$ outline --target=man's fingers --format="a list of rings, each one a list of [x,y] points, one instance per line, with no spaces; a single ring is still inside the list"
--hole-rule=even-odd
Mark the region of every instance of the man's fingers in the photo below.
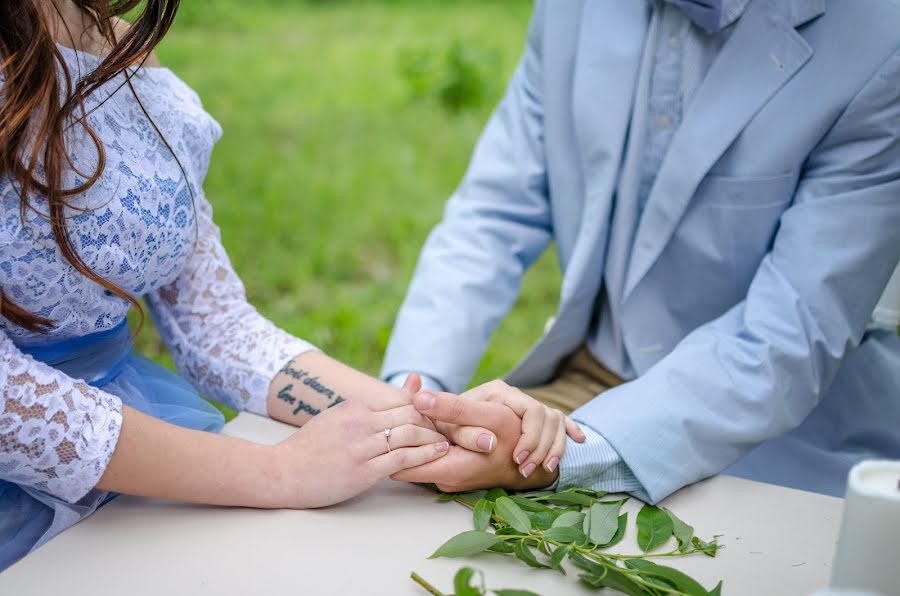
[[[494,433],[486,429],[480,427],[448,425],[449,433],[448,438],[455,444],[471,451],[486,453],[490,452],[497,446],[497,439]]]
[[[422,388],[422,384],[421,377],[416,373],[410,373],[407,377],[402,388],[411,394],[409,395],[414,395],[418,393]]]
[[[388,477],[400,471],[424,465],[446,456],[449,450],[449,443],[445,442],[425,445],[415,447],[405,447],[393,450],[370,460],[369,464],[378,478]]]
[[[446,422],[463,426],[478,426],[490,428],[504,424],[504,411],[510,411],[504,405],[489,402],[470,400],[453,394],[440,392],[422,391],[417,394],[413,402],[417,410],[432,420]]]

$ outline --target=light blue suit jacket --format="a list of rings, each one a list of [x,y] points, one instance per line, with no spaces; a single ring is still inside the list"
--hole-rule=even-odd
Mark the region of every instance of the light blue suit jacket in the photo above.
[[[646,28],[646,3],[617,0],[566,0],[537,3],[523,60],[477,146],[469,170],[424,249],[387,352],[383,374],[421,370],[456,392],[467,384],[496,325],[516,301],[523,273],[554,240],[564,274],[556,321],[507,379],[512,385],[531,386],[547,382],[565,357],[586,340],[608,256],[627,254],[628,266],[624,291],[608,296],[621,304],[623,343],[640,377],[602,395],[576,412],[575,418],[602,434],[621,455],[653,500],[727,468],[747,476],[824,492],[858,459],[875,456],[900,457],[900,341],[893,332],[866,330],[870,316],[900,256],[900,2],[893,0],[753,0],[691,101],[659,172],[632,244],[610,244],[610,215],[615,189],[638,172],[619,171]]]

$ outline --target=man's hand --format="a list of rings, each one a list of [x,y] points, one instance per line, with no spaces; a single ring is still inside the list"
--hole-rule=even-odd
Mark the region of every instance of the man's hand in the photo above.
[[[522,433],[522,420],[512,409],[500,403],[470,400],[449,393],[421,392],[413,400],[417,410],[437,423],[440,429],[442,423],[464,427],[482,427],[492,430],[498,442],[489,453],[478,453],[459,446],[451,446],[449,453],[437,461],[402,471],[392,476],[395,480],[424,483],[434,483],[443,491],[458,492],[483,488],[529,489],[546,487],[555,482],[559,471],[548,472],[542,467],[534,469],[527,478],[523,476],[513,458],[513,451]]]

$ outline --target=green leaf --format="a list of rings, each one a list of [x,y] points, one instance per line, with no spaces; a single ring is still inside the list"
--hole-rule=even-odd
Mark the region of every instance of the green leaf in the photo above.
[[[541,503],[516,495],[509,496],[509,498],[525,511],[532,512],[542,512],[551,511],[551,508]]]
[[[597,500],[589,495],[573,492],[562,492],[546,497],[547,501],[553,504],[560,505],[565,505],[572,504],[586,506],[592,505]]]
[[[606,574],[600,579],[599,583],[595,585],[613,589],[631,596],[642,596],[655,593],[648,590],[615,565],[611,565],[606,568]]]
[[[551,510],[535,513],[529,513],[527,514],[532,523],[533,527],[541,530],[545,530],[551,527],[559,515]]]
[[[578,527],[582,525],[586,517],[584,513],[571,511],[567,511],[558,516],[553,523],[551,527]]]
[[[709,592],[709,596],[721,596],[722,586],[723,588],[723,583],[721,580],[715,587],[714,589]]]
[[[532,526],[530,520],[520,507],[508,497],[500,496],[495,502],[495,511],[511,526],[523,534],[527,534],[531,532]]]
[[[435,551],[429,558],[433,558],[446,557],[450,558],[470,556],[482,552],[492,546],[503,540],[503,538],[494,534],[482,531],[472,530],[457,535],[451,538]]]
[[[711,557],[715,557],[719,548],[722,547],[714,541],[707,543],[695,535],[692,539],[692,543],[695,549]]]
[[[664,581],[680,592],[690,596],[708,596],[707,590],[695,580],[682,572],[672,568],[659,565],[650,561],[639,559],[630,559],[625,561],[625,565],[630,568],[638,570],[642,577],[651,578],[658,578]]]
[[[533,592],[527,590],[505,589],[507,590],[500,589],[502,590],[495,590],[494,593],[498,596],[540,596]]]
[[[663,508],[672,521],[674,535],[679,545],[679,550],[682,552],[691,546],[694,530],[694,528],[684,522],[679,518],[670,510],[666,508]]]
[[[516,557],[527,564],[529,566],[535,568],[549,568],[548,566],[539,562],[534,554],[528,546],[525,540],[521,540],[516,543],[514,552]]]
[[[520,493],[517,495],[526,498],[534,498],[545,497],[549,495],[555,494],[555,491],[545,490],[539,490],[537,491],[531,491]]]
[[[589,537],[591,543],[598,545],[606,544],[614,537],[618,529],[618,517],[622,504],[618,502],[606,503],[602,502],[598,502],[591,505],[589,513],[585,518],[584,523],[585,532]]]
[[[473,510],[473,522],[475,530],[484,530],[489,526],[493,512],[494,503],[485,499],[481,499],[476,504]]]
[[[456,497],[457,495],[453,493],[443,493],[443,492],[438,495],[438,501],[441,502],[446,502],[453,501]]]
[[[609,542],[598,546],[605,548],[609,548],[618,544],[624,537],[627,525],[627,512],[618,516],[618,527],[616,533]]]
[[[582,494],[593,497],[597,499],[601,498],[607,495],[609,493],[606,491],[595,491],[591,489],[583,488],[575,488],[571,491],[577,493]]]
[[[506,554],[513,553],[514,551],[514,546],[510,542],[504,541],[493,545],[487,549],[488,551]]]
[[[552,554],[550,558],[550,566],[559,571],[564,575],[566,575],[566,570],[561,566],[564,560],[573,549],[571,545],[564,545],[557,548]]]
[[[645,552],[649,552],[657,548],[663,544],[669,539],[673,532],[673,527],[672,520],[665,511],[655,506],[649,505],[644,505],[637,515],[637,521],[638,535],[637,539],[639,548]]]
[[[488,491],[484,498],[491,502],[496,501],[497,498],[504,496],[508,496],[508,493],[504,489],[500,488],[495,488]]]
[[[544,532],[544,539],[557,542],[570,543],[577,543],[582,544],[586,542],[587,538],[582,531],[576,528],[567,526],[560,526],[558,527],[552,527]]]
[[[476,574],[476,570],[470,567],[464,567],[457,572],[454,578],[454,584],[455,596],[482,596],[484,592],[480,588],[472,585],[472,580]]]
[[[469,502],[474,503],[480,500],[485,497],[488,491],[484,490],[477,490],[464,493],[459,493],[455,496]]]

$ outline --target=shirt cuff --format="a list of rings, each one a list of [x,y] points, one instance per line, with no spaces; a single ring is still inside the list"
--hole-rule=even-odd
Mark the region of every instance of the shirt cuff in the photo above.
[[[444,392],[445,390],[442,384],[435,379],[425,374],[419,373],[422,383],[422,390]],[[387,382],[395,387],[402,388],[411,372],[403,372],[401,373],[397,373],[387,379]]]
[[[565,452],[560,462],[558,483],[556,489],[564,489],[578,487],[600,491],[620,493],[630,493],[642,500],[647,500],[645,491],[630,469],[613,447],[604,437],[582,422],[580,426],[587,438],[584,443],[578,443],[568,437]]]

